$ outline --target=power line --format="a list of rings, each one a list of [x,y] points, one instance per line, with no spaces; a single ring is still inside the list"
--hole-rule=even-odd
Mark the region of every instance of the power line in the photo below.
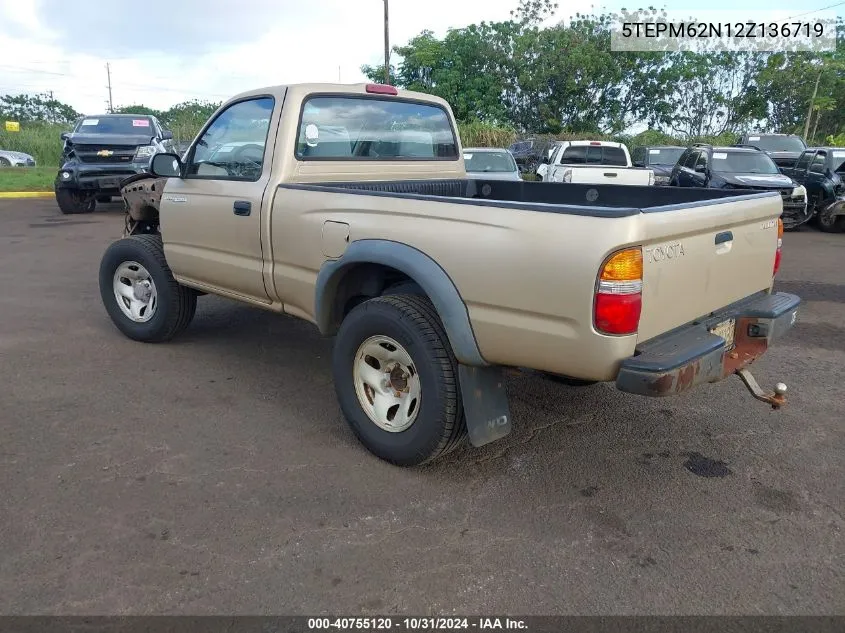
[[[808,15],[829,9],[835,8],[839,6],[845,5],[845,1],[817,9],[806,12],[792,16],[786,19],[789,20]]]

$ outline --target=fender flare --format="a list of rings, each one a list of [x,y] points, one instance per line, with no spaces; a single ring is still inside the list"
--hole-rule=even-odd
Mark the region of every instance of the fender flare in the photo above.
[[[325,262],[320,269],[316,280],[315,297],[315,314],[318,327],[322,335],[333,335],[336,331],[335,307],[334,302],[339,285],[348,270],[357,264],[378,264],[393,268],[405,274],[421,287],[430,299],[439,315],[456,358],[461,364],[480,367],[488,365],[480,353],[471,325],[467,308],[454,283],[443,268],[433,259],[421,251],[404,243],[380,239],[365,239],[352,242],[340,258]]]

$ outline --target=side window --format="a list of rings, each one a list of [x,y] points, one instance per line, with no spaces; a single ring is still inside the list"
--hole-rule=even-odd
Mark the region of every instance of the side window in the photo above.
[[[813,152],[803,152],[799,158],[796,164],[795,169],[800,170],[806,170],[808,166],[813,155]]]
[[[562,146],[557,146],[553,151],[552,155],[549,161],[549,165],[554,165],[557,161],[558,157],[560,154],[562,150]]]
[[[690,169],[694,169],[696,163],[701,152],[697,150],[692,150],[687,156],[683,166]]]
[[[256,181],[261,177],[270,122],[274,106],[274,99],[270,97],[262,97],[235,103],[222,112],[211,124],[197,141],[187,164],[187,176],[192,177],[228,180]]]
[[[826,154],[822,152],[818,152],[813,159],[812,163],[810,165],[810,171],[816,173],[824,173],[825,169],[826,158]]]
[[[696,167],[702,167],[706,168],[708,163],[708,157],[706,152],[699,152],[698,157],[696,161]]]

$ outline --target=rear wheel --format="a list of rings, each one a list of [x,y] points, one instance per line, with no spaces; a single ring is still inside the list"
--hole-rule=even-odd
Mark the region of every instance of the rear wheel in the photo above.
[[[60,209],[63,214],[76,214],[89,213],[94,211],[96,205],[96,201],[94,195],[86,192],[70,189],[57,189],[55,193],[57,202]]]
[[[359,441],[376,456],[397,465],[414,466],[436,459],[461,445],[466,437],[466,428],[458,380],[457,363],[438,315],[427,297],[403,294],[379,297],[365,301],[352,309],[343,321],[337,335],[333,357],[333,370],[336,394],[343,414]]]
[[[11,162],[7,159],[3,157],[0,157],[0,167],[9,167],[11,166]]]
[[[153,235],[134,235],[115,242],[106,250],[101,261],[99,279],[101,298],[108,314],[115,325],[123,334],[134,340],[146,342],[163,342],[171,339],[186,328],[190,323],[195,313],[197,296],[194,291],[178,284],[173,277],[165,259],[160,237]]]

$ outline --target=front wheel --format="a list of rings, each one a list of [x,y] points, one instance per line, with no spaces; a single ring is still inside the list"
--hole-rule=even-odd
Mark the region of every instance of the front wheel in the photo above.
[[[96,204],[96,200],[93,194],[71,189],[57,189],[55,192],[57,203],[62,213],[67,215],[72,214],[77,214],[90,213],[94,211]]]
[[[466,439],[466,428],[458,379],[457,363],[439,317],[429,299],[423,296],[404,294],[377,297],[355,306],[344,319],[337,335],[333,356],[333,371],[336,394],[343,414],[358,439],[372,453],[382,459],[400,466],[415,466],[434,460],[459,446]]]
[[[845,216],[826,213],[818,212],[817,218],[818,226],[821,231],[832,233],[838,233],[845,232]]]
[[[101,298],[108,314],[115,325],[123,334],[134,340],[146,342],[163,342],[171,339],[190,324],[196,309],[196,293],[175,281],[164,256],[161,237],[153,235],[134,235],[115,242],[105,251],[100,264],[99,279]]]

